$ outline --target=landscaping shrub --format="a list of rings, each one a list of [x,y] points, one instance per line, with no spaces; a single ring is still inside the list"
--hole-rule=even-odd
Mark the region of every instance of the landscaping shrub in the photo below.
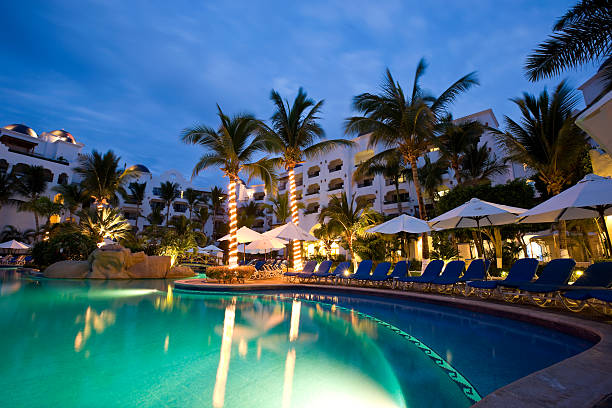
[[[66,260],[86,260],[90,253],[97,248],[95,240],[89,236],[79,233],[69,233],[65,234],[59,234],[52,236],[49,240],[37,242],[32,249],[32,256],[35,264],[41,268],[48,266],[56,262]]]
[[[257,270],[252,266],[240,266],[233,268],[228,267],[230,266],[211,266],[206,269],[206,276],[211,279],[231,283],[235,279],[238,281],[243,281],[246,279],[251,277]]]

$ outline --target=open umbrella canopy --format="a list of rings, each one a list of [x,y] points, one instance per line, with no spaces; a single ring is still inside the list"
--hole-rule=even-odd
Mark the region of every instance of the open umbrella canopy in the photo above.
[[[431,227],[438,230],[458,228],[478,228],[484,226],[502,225],[512,223],[517,220],[517,215],[524,213],[526,209],[498,204],[485,201],[476,198],[472,198],[471,200],[433,219],[428,222]]]
[[[203,248],[197,248],[203,252],[222,252],[223,250],[219,248],[214,245],[209,245]]]
[[[246,246],[246,250],[270,250],[283,249],[288,243],[287,241],[272,237],[265,237],[263,238],[252,242]]]
[[[575,185],[558,194],[529,210],[521,214],[520,223],[528,223],[555,222],[561,220],[566,220],[590,218],[594,218],[607,215],[612,215],[612,178],[589,174]]]
[[[292,222],[288,222],[287,224],[281,226],[266,232],[262,234],[267,237],[272,237],[279,238],[287,240],[308,241],[318,241],[318,239],[303,229],[296,225]]]
[[[244,226],[237,230],[237,243],[246,243],[254,241],[262,238],[262,234],[259,233],[245,226]],[[226,241],[230,240],[230,234],[229,234],[218,240],[221,241]]]
[[[394,234],[402,232],[415,233],[422,233],[432,231],[426,221],[404,214],[399,215],[399,216],[367,230],[367,232],[371,233]]]
[[[30,246],[28,245],[15,240],[11,240],[0,244],[0,249],[25,250],[30,248]]]

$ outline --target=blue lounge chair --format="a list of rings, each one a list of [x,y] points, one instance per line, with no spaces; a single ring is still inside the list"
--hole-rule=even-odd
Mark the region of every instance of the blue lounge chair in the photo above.
[[[558,289],[563,292],[559,298],[565,307],[572,311],[581,311],[587,304],[586,300],[593,299],[608,303],[612,296],[607,288],[612,286],[612,262],[601,262],[590,265],[580,277],[570,286],[565,286]]]
[[[465,262],[460,260],[455,260],[448,263],[444,269],[441,275],[432,280],[429,285],[430,289],[435,287],[437,290],[444,291],[450,287],[451,289],[458,281],[460,276],[465,268]]]
[[[472,281],[484,280],[491,263],[489,260],[479,259],[475,259],[470,262],[468,267],[462,276],[458,279],[457,283],[463,283],[467,282]]]
[[[296,271],[292,272],[286,272],[282,275],[290,280],[297,277],[300,273],[310,273],[314,272],[315,266],[316,268],[317,262],[315,261],[309,261],[303,266],[303,270],[299,272]]]
[[[388,273],[391,266],[391,262],[382,262],[377,265],[372,274],[367,277],[365,280],[373,284],[376,282],[378,283],[387,281],[389,277]]]
[[[395,279],[406,278],[407,276],[410,264],[410,261],[404,261],[406,260],[397,262],[393,270],[389,276],[387,278],[392,280]]]
[[[340,262],[336,267],[333,272],[328,274],[324,276],[319,277],[319,279],[329,279],[334,281],[334,283],[338,281],[339,279],[346,278],[346,273],[350,268],[350,262]]]
[[[491,295],[492,291],[502,286],[507,287],[518,287],[531,281],[535,275],[535,274],[539,261],[533,258],[524,258],[516,261],[512,266],[505,280],[481,281],[476,281],[468,282],[467,286],[477,291],[481,297],[486,297]]]
[[[346,277],[349,281],[358,282],[367,280],[370,275],[373,263],[371,260],[364,260],[359,263],[356,272]]]
[[[312,279],[316,279],[318,280],[327,278],[332,276],[334,275],[329,272],[330,270],[333,262],[330,260],[322,261],[318,268],[309,278]]]
[[[406,288],[408,285],[419,284],[426,284],[430,283],[439,276],[445,263],[441,260],[431,260],[421,275],[417,277],[411,277],[399,278],[398,281],[404,283]]]

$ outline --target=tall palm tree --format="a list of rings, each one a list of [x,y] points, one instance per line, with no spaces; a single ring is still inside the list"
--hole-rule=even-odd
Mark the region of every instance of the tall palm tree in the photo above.
[[[105,238],[109,238],[115,240],[126,238],[130,233],[132,228],[128,221],[123,217],[118,209],[114,208],[103,207],[101,208],[94,208],[80,211],[78,215],[80,219],[79,226],[81,232],[94,238],[97,242],[101,242]]]
[[[451,115],[447,115],[440,123],[437,128],[437,135],[432,142],[439,150],[442,158],[448,162],[453,170],[457,185],[462,183],[460,170],[463,156],[473,143],[479,141],[484,129],[482,125],[476,121],[469,121],[456,124],[454,123]]]
[[[64,205],[68,211],[70,219],[73,219],[73,216],[80,207],[85,207],[90,200],[90,197],[81,185],[77,183],[72,183],[70,184],[60,184],[52,188],[52,190],[60,194],[62,198]]]
[[[466,150],[461,162],[460,174],[464,185],[473,185],[491,183],[493,176],[504,174],[507,170],[507,166],[505,161],[500,161],[490,150],[486,142],[479,147],[477,142],[473,142]]]
[[[102,154],[94,149],[91,154],[87,154],[80,157],[79,162],[79,166],[74,169],[75,173],[81,176],[81,184],[90,196],[95,200],[95,204],[99,207],[113,203],[117,203],[117,193],[126,194],[125,188],[130,179],[137,176],[139,172],[132,169],[128,169],[120,170],[119,165],[120,157],[115,155],[112,150]]]
[[[341,235],[346,243],[354,266],[356,268],[356,262],[353,245],[356,238],[365,233],[365,229],[373,223],[373,214],[370,208],[370,204],[363,201],[355,200],[355,194],[349,199],[345,191],[343,191],[340,196],[332,196],[327,207],[322,208],[320,215],[321,224],[326,222],[333,227],[341,231]]]
[[[319,223],[319,227],[313,231],[313,235],[322,242],[328,257],[331,255],[332,245],[339,236],[339,232],[337,227],[333,224],[325,223],[324,220]]]
[[[30,243],[35,235],[35,231],[32,229],[19,230],[18,228],[12,225],[6,225],[3,230],[0,234],[0,241],[4,242],[6,241],[15,240],[24,243]]]
[[[197,209],[195,215],[195,222],[200,225],[200,230],[203,234],[207,223],[210,216],[209,208],[206,206],[202,206]]]
[[[217,106],[219,119],[221,123],[217,129],[202,125],[185,129],[182,134],[182,139],[185,143],[200,145],[206,150],[194,167],[193,177],[201,171],[213,166],[219,167],[229,180],[228,192],[229,202],[230,235],[229,250],[229,267],[236,267],[238,263],[237,236],[236,187],[241,173],[245,172],[249,179],[256,177],[264,181],[267,190],[271,191],[277,178],[273,170],[274,164],[266,157],[253,161],[258,153],[266,150],[266,143],[261,134],[262,123],[250,115],[242,114],[231,117],[224,114],[219,106]]]
[[[284,101],[278,92],[272,89],[270,97],[275,107],[275,111],[271,118],[271,126],[266,129],[265,137],[269,151],[282,155],[274,161],[276,165],[283,166],[288,173],[289,179],[289,202],[291,210],[291,217],[294,224],[299,225],[299,216],[297,204],[294,167],[306,159],[312,159],[341,146],[351,146],[352,142],[343,139],[327,140],[322,140],[325,136],[323,129],[318,122],[323,100],[316,102],[307,96],[308,95],[301,87],[291,106],[288,101]],[[299,241],[293,241],[293,265],[296,270],[302,270],[301,251],[301,245]]]
[[[49,198],[45,196],[40,196],[35,202],[34,207],[34,211],[39,215],[46,219],[44,227],[47,231],[51,221],[51,217],[55,215],[61,215],[64,205],[59,202],[55,202]]]
[[[133,182],[128,185],[129,193],[129,199],[133,201],[136,205],[136,213],[137,211],[135,226],[138,232],[138,222],[140,217],[142,216],[141,211],[141,206],[145,200],[146,194],[146,188],[147,182],[140,183],[136,182]]]
[[[153,207],[151,212],[146,218],[150,225],[152,225],[156,227],[160,225],[164,222],[164,217],[161,211],[161,207]]]
[[[549,194],[556,195],[560,193],[568,182],[572,180],[571,173],[579,159],[586,143],[586,137],[583,131],[576,126],[573,111],[579,101],[576,92],[568,86],[566,82],[562,81],[550,96],[546,88],[538,97],[524,92],[522,98],[515,98],[511,100],[519,107],[522,117],[518,122],[505,115],[506,132],[495,130],[497,141],[506,151],[510,160],[520,163],[524,163],[533,170],[537,172],[537,177],[545,184]],[[559,221],[560,247],[562,251],[567,249],[565,221]]]
[[[198,191],[192,188],[188,188],[184,191],[183,195],[183,198],[187,201],[187,205],[189,210],[189,219],[191,220],[193,216],[193,212],[197,204],[199,204],[201,199],[201,193]]]
[[[420,86],[420,80],[427,68],[426,60],[420,59],[415,74],[411,93],[406,95],[399,83],[395,81],[388,68],[379,94],[364,93],[353,97],[353,108],[364,115],[347,118],[345,125],[345,132],[349,134],[370,133],[369,146],[383,145],[386,149],[395,149],[401,154],[404,161],[409,164],[412,172],[412,179],[416,192],[419,209],[419,214],[422,219],[427,219],[420,183],[418,177],[417,163],[419,158],[427,152],[430,146],[436,124],[446,114],[445,110],[457,97],[478,83],[475,72],[465,75],[440,94],[437,98],[427,94]],[[427,235],[423,234],[423,259],[429,259],[429,249]]]
[[[528,56],[525,66],[528,79],[534,81],[559,75],[563,71],[589,63],[594,63],[605,59],[601,68],[608,82],[608,91],[612,83],[612,3],[608,0],[581,0],[556,22],[553,28],[553,33]]]
[[[238,227],[247,226],[245,227],[251,228],[253,225],[257,216],[259,209],[258,205],[253,201],[249,201],[248,203],[243,205],[238,208]]]
[[[288,193],[280,194],[280,193],[275,196],[271,197],[270,200],[271,204],[265,204],[265,207],[270,209],[276,218],[278,223],[282,224],[286,222],[287,218],[291,217],[291,211],[289,203],[289,197]],[[297,206],[298,209],[304,208],[304,204],[298,201]]]
[[[179,185],[178,183],[174,183],[170,181],[167,181],[160,184],[160,197],[164,202],[166,209],[166,226],[168,226],[169,216],[171,206],[174,200],[179,196],[180,192]]]
[[[441,158],[434,162],[427,156],[424,156],[424,164],[418,171],[419,180],[424,191],[431,200],[433,205],[435,203],[439,187],[443,184],[443,176],[448,172],[449,164],[445,159]]]
[[[11,203],[11,199],[16,189],[16,179],[13,173],[4,172],[0,172],[0,209],[5,205]]]
[[[216,236],[216,217],[218,212],[226,198],[226,195],[222,187],[216,186],[212,186],[210,193],[210,200],[213,212],[213,225],[212,234],[213,240]]]
[[[397,198],[397,206],[399,214],[403,213],[402,204],[400,198],[399,185],[401,179],[408,179],[410,173],[404,164],[401,156],[396,150],[387,150],[361,163],[354,172],[353,177],[356,180],[366,177],[372,177],[377,175],[381,175],[386,179],[390,179],[394,186]]]
[[[39,229],[39,222],[38,213],[36,210],[36,202],[41,195],[47,190],[48,182],[46,179],[45,170],[43,166],[27,166],[23,171],[22,177],[19,177],[15,185],[16,191],[22,196],[26,198],[26,202],[20,205],[21,210],[32,212],[35,220],[35,230],[38,235]]]

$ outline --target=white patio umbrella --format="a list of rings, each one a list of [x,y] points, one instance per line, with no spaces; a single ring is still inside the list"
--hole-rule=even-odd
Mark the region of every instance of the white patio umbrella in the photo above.
[[[0,249],[3,249],[15,251],[20,251],[29,249],[31,247],[28,245],[15,240],[11,240],[0,244]]]
[[[575,185],[556,195],[533,208],[521,214],[520,223],[556,222],[560,220],[566,220],[590,218],[601,218],[605,235],[607,251],[612,255],[612,246],[608,229],[604,217],[612,214],[612,178],[589,174]]]
[[[287,240],[310,241],[318,241],[318,239],[305,230],[291,222],[289,222],[286,224],[261,234],[267,237],[272,237],[279,238]]]
[[[431,229],[426,221],[416,218],[406,214],[402,214],[394,218],[367,230],[367,232],[371,233],[394,234],[401,232],[416,233],[422,233],[431,231]]]
[[[244,226],[237,230],[237,244],[243,244],[243,253],[245,253],[245,244],[260,239],[262,239],[263,235],[245,226]],[[218,240],[221,241],[230,241],[230,234],[229,234]],[[246,255],[242,258],[245,259]]]
[[[282,249],[289,243],[287,241],[272,237],[264,237],[264,238],[253,242],[246,246],[246,251],[253,253],[260,253],[263,251],[265,255],[268,250]]]
[[[203,252],[212,252],[210,253],[218,252],[222,252],[223,250],[211,244],[203,248],[199,248],[198,246],[198,250],[200,250]]]
[[[481,246],[480,250],[481,254],[485,254],[482,245],[482,237],[480,227],[485,226],[491,226],[509,224],[517,221],[517,215],[524,213],[526,209],[498,204],[485,201],[475,198],[473,198],[462,205],[451,210],[429,221],[428,224],[434,229],[439,230],[459,228],[477,228],[479,234]]]

